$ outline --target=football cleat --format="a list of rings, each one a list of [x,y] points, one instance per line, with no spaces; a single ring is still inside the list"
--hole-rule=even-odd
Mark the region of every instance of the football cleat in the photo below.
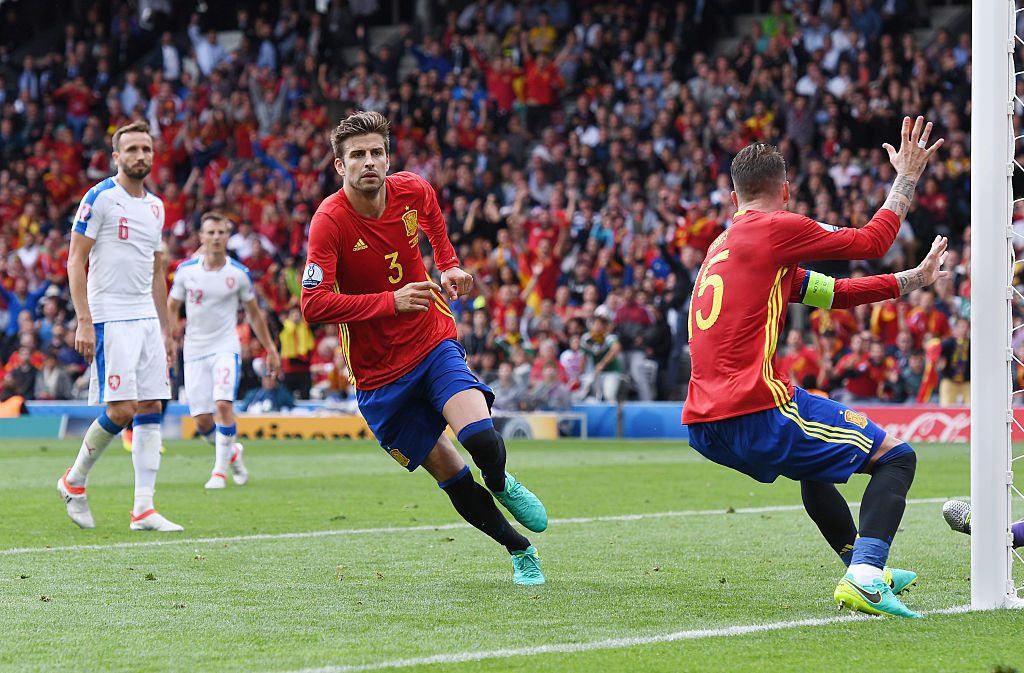
[[[546,581],[540,567],[539,559],[537,555],[536,550],[533,546],[529,546],[526,550],[512,552],[511,558],[513,566],[513,583],[519,585],[537,585],[544,584]]]
[[[505,472],[505,489],[499,492],[491,491],[494,496],[513,516],[518,522],[533,532],[541,532],[545,530],[548,524],[548,517],[544,506],[538,498],[528,489],[520,483],[510,474]]]
[[[88,504],[85,487],[75,487],[67,483],[66,478],[71,469],[69,468],[58,481],[57,486],[58,493],[65,502],[68,515],[74,523],[85,529],[91,529],[95,527],[94,521]]]
[[[921,615],[908,609],[893,593],[888,583],[883,579],[876,579],[868,588],[853,581],[853,576],[849,573],[840,580],[834,593],[834,597],[841,611],[844,608],[865,613],[886,616],[897,616],[911,618],[921,618]]]
[[[894,595],[898,595],[907,590],[916,583],[918,577],[916,572],[886,567],[884,568],[883,579],[889,586]]]
[[[162,532],[179,532],[184,530],[183,527],[168,520],[157,512],[155,509],[150,509],[137,516],[131,512],[131,517],[130,530],[150,530]]]
[[[219,473],[214,472],[204,486],[205,489],[222,489],[226,488],[226,479],[224,475]]]
[[[971,504],[962,501],[950,500],[943,505],[942,512],[943,518],[952,530],[970,535],[971,533]]]
[[[243,462],[244,447],[239,443],[233,444],[234,452],[230,462],[233,480],[236,485],[245,485],[249,477],[249,473]]]

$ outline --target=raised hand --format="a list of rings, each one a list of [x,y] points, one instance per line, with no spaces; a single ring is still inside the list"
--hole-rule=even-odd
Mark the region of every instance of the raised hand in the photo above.
[[[944,140],[940,138],[929,147],[927,143],[932,129],[932,122],[925,123],[923,117],[918,116],[912,127],[910,117],[905,117],[902,124],[900,150],[896,151],[890,143],[884,143],[883,148],[888,152],[890,161],[897,172],[897,176],[883,206],[897,214],[901,221],[905,218],[913,198],[917,183],[931,155],[943,144]]]
[[[930,285],[940,278],[948,276],[949,272],[941,269],[946,258],[947,252],[948,238],[941,236],[936,236],[927,255],[916,268],[900,272],[895,275],[901,295],[926,286]]]
[[[944,144],[944,139],[940,138],[928,147],[928,142],[933,126],[932,122],[925,123],[923,116],[918,116],[911,127],[911,119],[908,115],[903,121],[901,131],[901,144],[898,152],[890,143],[883,143],[882,147],[887,151],[890,161],[898,175],[909,177],[915,180],[919,179],[931,155]]]

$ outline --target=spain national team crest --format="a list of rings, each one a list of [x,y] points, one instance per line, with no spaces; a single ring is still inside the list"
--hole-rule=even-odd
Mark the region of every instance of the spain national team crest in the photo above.
[[[159,206],[154,204],[155,205],[151,205],[151,209],[155,218],[159,220],[160,215],[160,211]]]
[[[403,214],[402,219],[405,226],[406,236],[409,237],[413,236],[417,232],[418,224],[418,216],[416,210],[409,210]]]
[[[233,288],[235,284],[235,280],[233,277],[229,277],[225,279],[226,284],[229,289]]]
[[[120,376],[116,375],[110,375],[107,382],[110,389],[115,391],[119,388],[121,381]]]
[[[862,414],[847,409],[844,414],[845,420],[850,423],[858,426],[862,428],[866,428],[867,422],[867,418]]]
[[[389,453],[398,463],[404,467],[408,466],[411,460],[405,456],[397,449],[390,449]]]

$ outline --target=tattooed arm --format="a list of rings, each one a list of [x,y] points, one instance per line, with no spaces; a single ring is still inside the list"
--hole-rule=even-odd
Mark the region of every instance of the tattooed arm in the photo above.
[[[947,238],[940,236],[936,236],[929,252],[916,268],[895,273],[900,295],[904,295],[916,290],[930,285],[940,278],[948,275],[948,271],[943,271],[941,268],[946,256]]]
[[[882,207],[892,211],[899,217],[900,221],[904,220],[908,211],[916,189],[917,179],[906,176],[900,175],[896,178]]]

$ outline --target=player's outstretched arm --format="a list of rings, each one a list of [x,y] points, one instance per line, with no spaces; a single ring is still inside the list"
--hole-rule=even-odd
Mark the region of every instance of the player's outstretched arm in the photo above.
[[[68,263],[68,276],[70,292],[78,323],[75,336],[75,349],[84,357],[86,361],[91,363],[95,354],[96,340],[92,318],[87,296],[87,274],[86,270],[89,254],[94,244],[94,240],[80,233],[72,232]]]
[[[930,157],[945,141],[940,138],[928,147],[928,142],[933,126],[931,122],[924,123],[924,118],[920,116],[912,124],[909,116],[904,118],[902,126],[900,147],[898,151],[889,143],[884,143],[883,148],[887,151],[891,163],[896,171],[897,176],[883,206],[895,213],[902,221],[908,212],[918,181],[926,166]]]
[[[834,279],[819,273],[800,268],[794,276],[791,287],[790,301],[827,309],[841,309],[891,299],[929,285],[949,274],[941,268],[946,256],[947,238],[938,235],[933,241],[930,251],[917,267],[894,274],[882,274],[857,278]]]

